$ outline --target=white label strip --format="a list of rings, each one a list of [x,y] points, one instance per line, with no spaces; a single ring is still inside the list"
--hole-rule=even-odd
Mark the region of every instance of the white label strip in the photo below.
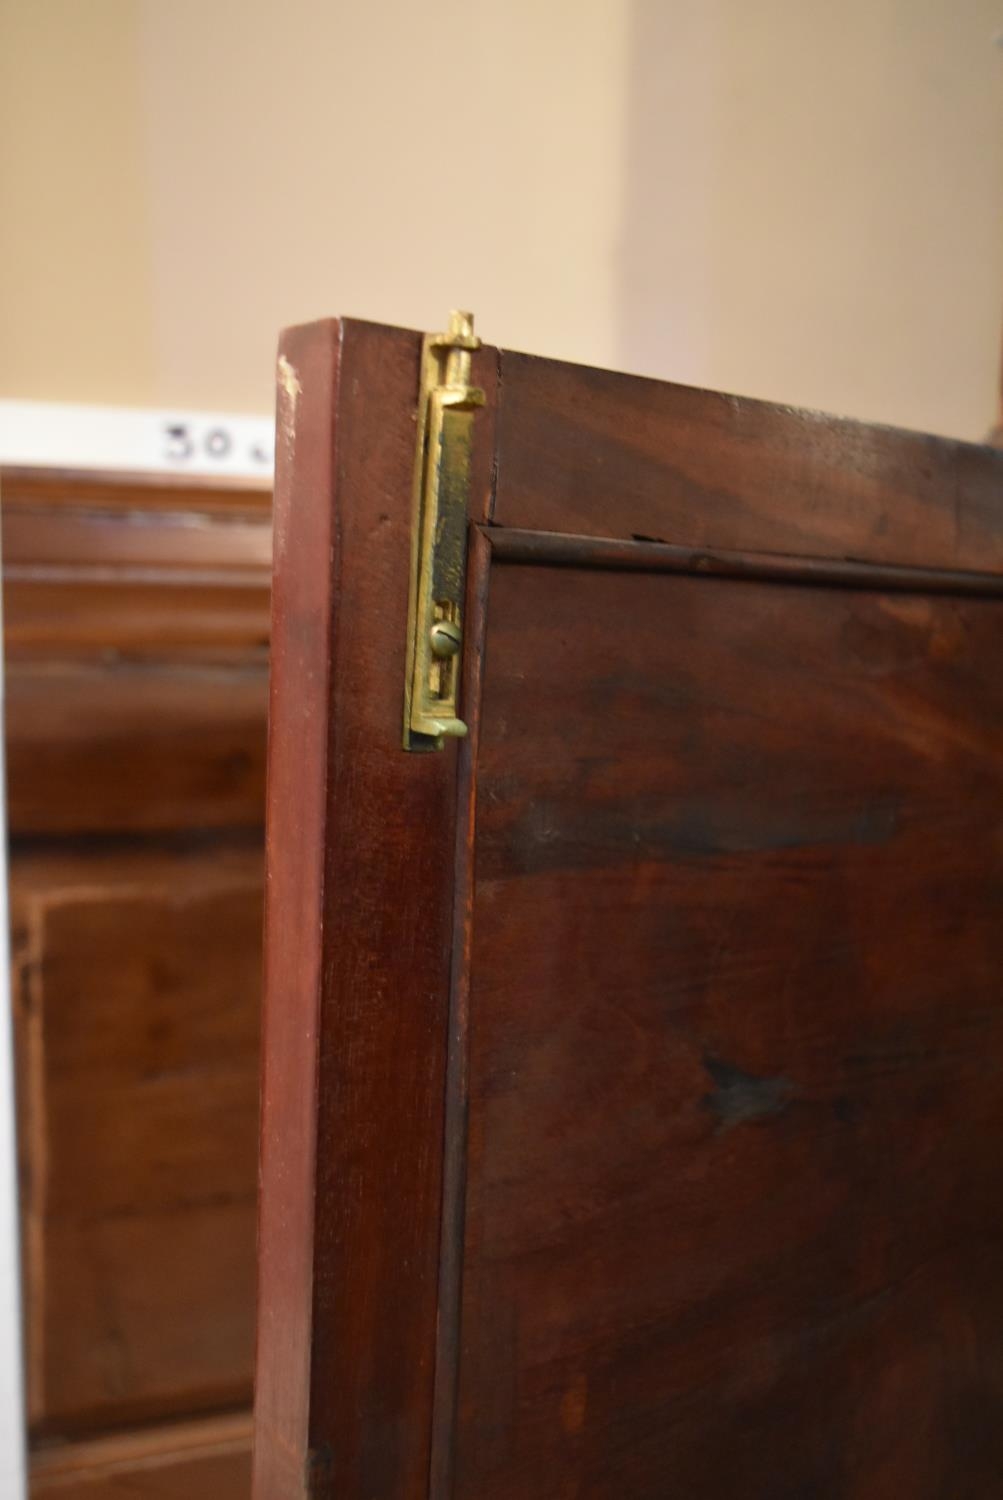
[[[274,460],[274,421],[268,417],[174,410],[152,410],[7,400],[0,400],[0,465],[34,467],[139,471],[271,480]]]

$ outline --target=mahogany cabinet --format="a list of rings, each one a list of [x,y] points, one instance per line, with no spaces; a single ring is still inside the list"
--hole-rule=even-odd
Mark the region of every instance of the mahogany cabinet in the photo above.
[[[255,1483],[255,1500],[999,1500],[1003,1482],[1003,452],[491,349],[474,349],[461,320],[431,345],[411,333],[343,319],[290,330],[281,343],[276,501]]]
[[[271,498],[266,490],[120,477],[8,470],[2,477],[8,802],[32,1496],[100,1500],[134,1495],[169,1500],[245,1500],[248,1490],[254,1320],[256,1141]]]

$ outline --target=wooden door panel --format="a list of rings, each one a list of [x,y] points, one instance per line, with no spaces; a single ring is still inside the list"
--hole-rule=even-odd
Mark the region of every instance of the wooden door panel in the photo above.
[[[446,1025],[453,930],[452,865],[456,826],[456,767],[451,757],[403,755],[401,738],[419,335],[366,324],[330,321],[289,331],[280,354],[277,431],[285,489],[275,508],[271,720],[267,819],[272,841],[267,882],[264,1027],[269,1036],[262,1083],[262,1173],[270,1182],[260,1219],[258,1353],[255,1401],[257,1491],[263,1497],[340,1492],[406,1500],[424,1493],[428,1477],[437,1303]],[[474,485],[478,519],[486,516],[491,481],[490,444],[477,452]],[[480,383],[492,391],[492,365],[487,351],[477,360]],[[348,504],[330,505],[336,487]]]
[[[470,736],[428,756],[400,750],[420,339],[349,320],[290,331],[281,347],[269,792],[269,855],[255,1482],[256,1500],[664,1500],[995,1500],[1003,1489],[1003,1219],[995,1167],[1003,1144],[1003,829],[1003,506],[1003,456],[988,450],[486,349],[474,358],[486,403],[475,419],[461,709]]]
[[[1003,1122],[1000,865],[1003,797],[1003,602],[689,577],[504,566],[492,570],[476,773],[475,863],[469,1016],[469,1134],[459,1350],[457,1497],[585,1495],[872,1495],[886,1472],[914,1499],[948,1493],[959,1431],[990,1411],[1003,1434],[1003,1211],[996,1185]],[[982,1439],[980,1473],[1003,1476],[1003,1440]]]

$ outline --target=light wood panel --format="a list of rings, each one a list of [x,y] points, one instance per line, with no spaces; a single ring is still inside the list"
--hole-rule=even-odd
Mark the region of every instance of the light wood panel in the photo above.
[[[133,477],[7,471],[2,479],[11,869],[33,1494],[137,1495],[204,1500],[247,1494],[254,1321],[257,1090],[265,724],[268,671],[270,497],[265,490]],[[222,1435],[191,1417],[224,1412]]]
[[[209,1497],[213,1500],[247,1500],[250,1490],[251,1420],[246,1414],[158,1428],[36,1451],[31,1468],[33,1500],[187,1500],[191,1497]]]

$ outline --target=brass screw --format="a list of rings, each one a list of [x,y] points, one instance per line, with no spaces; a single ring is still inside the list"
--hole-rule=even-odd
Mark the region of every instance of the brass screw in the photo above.
[[[438,658],[446,658],[454,656],[459,652],[461,644],[461,630],[459,625],[446,619],[433,623],[430,630],[430,642],[432,651]]]

